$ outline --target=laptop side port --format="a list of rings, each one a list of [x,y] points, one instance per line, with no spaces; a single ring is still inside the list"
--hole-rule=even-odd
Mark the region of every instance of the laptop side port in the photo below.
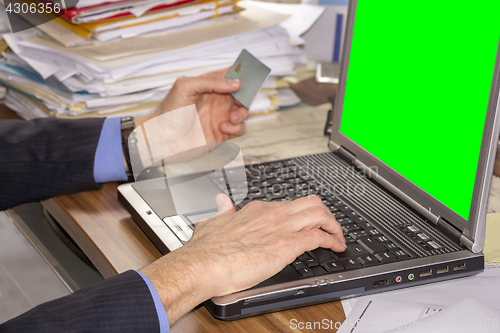
[[[376,287],[380,287],[385,286],[390,284],[390,280],[386,279],[384,280],[375,281],[373,285],[374,289]]]
[[[431,269],[424,271],[420,272],[420,277],[424,277],[431,276],[432,274],[432,269]]]
[[[448,273],[449,271],[449,266],[445,266],[447,267],[438,268],[436,271],[436,274],[441,274]]]
[[[456,265],[454,266],[453,271],[457,271],[466,269],[466,263],[462,263],[464,264]]]

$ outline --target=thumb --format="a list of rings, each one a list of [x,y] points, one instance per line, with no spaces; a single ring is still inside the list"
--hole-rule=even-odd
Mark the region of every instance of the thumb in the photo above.
[[[222,94],[231,93],[236,91],[241,87],[241,82],[238,80],[227,79],[227,78],[220,76],[211,74],[207,74],[199,77],[195,77],[190,83],[192,88],[197,94],[212,93],[217,93]]]
[[[236,210],[233,203],[230,198],[226,195],[221,193],[216,196],[215,201],[217,207],[218,213],[217,215],[224,213],[224,212],[229,211],[236,212]]]

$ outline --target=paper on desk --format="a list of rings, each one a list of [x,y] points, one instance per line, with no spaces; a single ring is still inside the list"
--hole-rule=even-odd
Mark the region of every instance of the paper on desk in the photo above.
[[[385,292],[379,294],[364,296],[341,301],[347,317],[350,313],[357,303],[367,298],[372,299],[388,299],[398,301],[413,302],[425,304],[434,304],[437,306],[449,307],[467,298],[474,299],[486,305],[496,308],[500,310],[500,277],[500,268],[488,268],[476,275],[472,276],[408,288]]]
[[[401,328],[394,329],[386,333],[408,332],[417,333],[468,333],[472,332],[477,333],[496,332],[500,332],[500,310],[486,305],[473,299],[464,299],[464,300],[439,312],[434,315],[408,324]]]
[[[46,38],[34,37],[36,38],[20,42],[35,49],[40,49],[62,54],[70,58],[77,60],[87,60],[104,61],[126,57],[141,54],[149,54],[160,51],[163,52],[175,53],[185,50],[191,49],[244,34],[262,30],[275,25],[285,20],[288,16],[261,9],[245,1],[244,7],[247,9],[241,13],[239,20],[226,24],[209,26],[202,29],[198,29],[186,31],[181,31],[177,33],[164,36],[154,37],[138,37],[131,40],[123,40],[107,44],[84,46],[68,49],[58,43]]]
[[[445,307],[411,302],[397,301],[379,298],[377,299],[370,299],[368,298],[358,302],[352,311],[348,316],[337,333],[380,333],[400,327],[410,323],[432,315],[442,310]]]
[[[311,28],[311,27],[324,12],[327,7],[323,7],[305,4],[286,4],[269,2],[255,1],[251,1],[251,3],[260,7],[261,8],[278,13],[292,15],[280,24],[284,28],[285,28],[290,35],[292,39],[295,39]],[[242,3],[250,2],[248,0]]]
[[[409,302],[405,302],[379,298],[375,299],[365,299],[357,303],[353,311],[349,314],[337,333],[392,333],[401,332],[430,333],[434,332],[438,333],[483,332],[500,332],[500,310],[484,304],[473,299],[465,299],[449,307],[431,305]]]
[[[493,213],[487,214],[486,221],[486,229],[484,246],[483,251],[484,256],[486,262],[491,262],[500,263],[500,213]]]

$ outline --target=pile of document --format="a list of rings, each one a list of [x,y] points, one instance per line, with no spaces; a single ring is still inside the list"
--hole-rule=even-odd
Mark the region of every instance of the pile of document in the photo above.
[[[304,64],[307,60],[296,38],[291,38],[289,30],[282,24],[289,16],[265,9],[249,1],[225,0],[106,0],[80,0],[77,6],[64,15],[37,27],[20,32],[4,34],[3,38],[8,47],[2,53],[3,58],[0,64],[0,83],[8,88],[3,103],[26,119],[45,116],[64,117],[74,117],[141,115],[154,111],[179,76],[193,76],[230,66],[234,62],[241,50],[245,48],[272,69],[271,76],[251,108],[251,113],[263,113],[276,109],[281,105],[291,105],[300,101],[277,77],[292,75],[297,64]]]

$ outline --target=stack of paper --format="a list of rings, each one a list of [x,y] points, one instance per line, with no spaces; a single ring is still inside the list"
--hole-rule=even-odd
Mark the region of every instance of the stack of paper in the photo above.
[[[271,77],[267,84],[268,91],[263,91],[252,109],[252,113],[261,113],[276,109],[281,105],[295,104],[298,100],[291,90],[282,90],[275,77],[293,74],[295,65],[307,62],[298,44],[291,41],[289,32],[279,24],[289,16],[264,9],[249,2],[239,3],[229,0],[189,0],[105,1],[89,0],[83,1],[63,18],[56,19],[33,29],[3,36],[10,49],[3,53],[3,62],[0,66],[0,82],[9,88],[3,102],[26,118],[45,116],[67,117],[102,116],[130,114],[135,115],[152,112],[166,95],[178,76],[193,76],[230,66],[244,47],[272,69]],[[150,24],[159,25],[154,29],[144,28]]]

